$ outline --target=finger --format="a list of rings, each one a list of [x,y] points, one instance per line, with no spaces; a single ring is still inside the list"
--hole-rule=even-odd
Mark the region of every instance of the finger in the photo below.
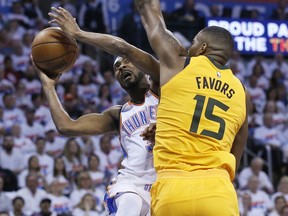
[[[65,18],[63,19],[67,19],[63,11],[54,7],[51,7],[51,11],[55,12],[51,14],[53,16],[54,13],[54,17],[57,19],[60,19],[58,20]]]
[[[58,23],[59,21],[55,19],[48,21],[49,24],[54,23]]]
[[[69,11],[68,11],[65,9],[61,7],[58,7],[58,8],[62,13],[62,15],[66,18],[64,19],[73,18]]]

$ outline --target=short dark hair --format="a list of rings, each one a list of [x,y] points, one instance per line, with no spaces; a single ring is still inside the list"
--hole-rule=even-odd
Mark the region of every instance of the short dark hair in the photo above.
[[[233,37],[230,32],[226,29],[221,27],[215,26],[211,26],[204,28],[202,31],[203,34],[208,37],[208,40],[214,43],[217,43],[222,46],[225,51],[225,54],[228,59],[227,60],[230,58],[233,52],[234,46],[234,41]]]
[[[24,205],[25,203],[24,199],[20,196],[16,196],[12,201],[13,206],[15,204],[17,200],[21,200]]]

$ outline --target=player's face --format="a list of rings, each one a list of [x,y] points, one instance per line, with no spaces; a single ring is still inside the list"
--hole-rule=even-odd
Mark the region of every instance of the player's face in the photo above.
[[[201,47],[203,44],[201,41],[201,32],[197,34],[194,38],[192,42],[191,46],[188,51],[188,56],[193,57],[200,56],[198,55],[202,54],[201,51]]]
[[[142,80],[144,76],[144,73],[142,72],[131,63],[128,59],[119,57],[115,60],[114,67],[115,75],[121,86],[126,90],[132,88]]]

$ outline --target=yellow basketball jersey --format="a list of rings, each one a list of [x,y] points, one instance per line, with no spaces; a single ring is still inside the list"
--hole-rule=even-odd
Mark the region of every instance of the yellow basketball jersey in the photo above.
[[[154,163],[157,171],[164,169],[176,169],[188,171],[192,171],[201,169],[220,168],[226,169],[229,173],[232,180],[234,178],[236,162],[234,157],[230,152],[235,136],[245,120],[246,114],[246,106],[245,91],[240,81],[236,78],[228,67],[217,67],[212,60],[204,56],[192,57],[189,64],[179,73],[161,88],[161,96],[157,114],[156,144],[154,147]]]

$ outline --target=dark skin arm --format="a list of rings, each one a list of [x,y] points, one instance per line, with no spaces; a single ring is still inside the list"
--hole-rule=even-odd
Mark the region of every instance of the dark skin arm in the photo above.
[[[184,65],[186,53],[185,49],[182,45],[170,31],[166,27],[163,16],[161,10],[159,0],[134,0],[136,5],[137,6],[141,16],[142,23],[146,31],[148,39],[152,48],[156,54],[159,58],[161,66],[160,69],[161,76],[160,77],[160,86],[162,86],[175,75],[182,70]]]
[[[248,93],[246,89],[246,117],[245,121],[238,132],[235,138],[230,152],[235,156],[236,160],[236,172],[239,167],[242,156],[245,149],[246,144],[248,136],[248,117],[249,109],[251,105],[249,93]]]
[[[159,61],[150,54],[128,43],[124,40],[118,37],[112,35],[90,32],[88,32],[81,30],[75,20],[69,12],[63,8],[59,7],[60,8],[52,8],[49,15],[52,19],[49,23],[57,23],[65,33],[65,34],[82,42],[92,45],[113,55],[120,56],[127,59],[140,70],[149,75],[154,83],[154,88],[152,85],[152,90],[156,93],[158,92],[159,74]]]
[[[55,86],[59,77],[52,79],[47,76],[44,72],[36,68],[35,64],[34,67],[42,83],[44,93],[48,102],[53,120],[58,131],[60,133],[67,136],[98,135],[108,132],[119,132],[119,115],[121,106],[114,106],[108,109],[101,113],[95,113],[84,115],[75,120],[70,117],[63,107],[56,93]]]

